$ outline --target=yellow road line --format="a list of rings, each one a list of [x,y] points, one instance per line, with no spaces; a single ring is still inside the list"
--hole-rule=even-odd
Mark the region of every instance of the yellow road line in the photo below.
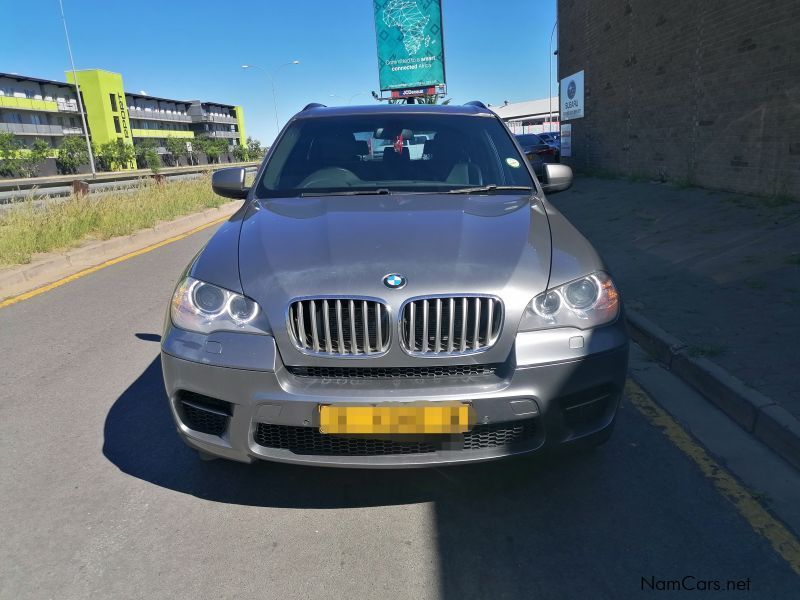
[[[216,225],[229,219],[228,215],[192,229],[184,233],[173,236],[164,240],[99,264],[82,270],[53,282],[24,293],[0,301],[1,308],[29,299],[110,266],[149,252],[171,243],[181,240],[209,227]]]
[[[704,449],[669,415],[650,398],[636,383],[629,379],[625,388],[626,397],[651,424],[661,429],[665,436],[697,465],[706,478],[710,479],[720,494],[732,503],[756,533],[767,539],[775,550],[790,566],[800,576],[800,541],[779,521],[768,512],[735,478],[710,457]]]

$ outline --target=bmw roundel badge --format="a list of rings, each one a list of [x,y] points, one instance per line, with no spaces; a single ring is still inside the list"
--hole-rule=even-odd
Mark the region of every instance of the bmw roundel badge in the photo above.
[[[399,289],[405,286],[407,282],[406,278],[397,274],[394,273],[386,275],[383,279],[383,282],[385,286],[391,289]]]

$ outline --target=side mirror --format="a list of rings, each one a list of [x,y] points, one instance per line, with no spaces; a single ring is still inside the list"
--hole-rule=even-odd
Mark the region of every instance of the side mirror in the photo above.
[[[212,177],[212,188],[215,193],[221,196],[229,198],[238,199],[246,198],[249,188],[245,187],[245,169],[240,167],[232,167],[218,170],[213,172]]]
[[[573,180],[573,174],[571,168],[567,165],[552,163],[545,163],[544,166],[542,187],[544,192],[549,194],[560,192],[566,190],[571,187]]]

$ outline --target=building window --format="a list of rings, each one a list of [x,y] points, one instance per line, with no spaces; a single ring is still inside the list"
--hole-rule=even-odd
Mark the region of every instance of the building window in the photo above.
[[[118,109],[117,104],[117,100],[115,94],[111,93],[109,93],[109,97],[112,111],[117,113]],[[119,129],[118,132],[119,134]]]
[[[116,133],[120,134],[121,132],[120,119],[116,116],[113,117],[114,123],[114,125]]]

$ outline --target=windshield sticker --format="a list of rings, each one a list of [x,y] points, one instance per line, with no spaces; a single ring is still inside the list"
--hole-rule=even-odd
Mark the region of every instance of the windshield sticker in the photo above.
[[[511,158],[506,158],[506,162],[510,167],[514,168],[518,168],[520,167],[520,163],[517,159]]]

